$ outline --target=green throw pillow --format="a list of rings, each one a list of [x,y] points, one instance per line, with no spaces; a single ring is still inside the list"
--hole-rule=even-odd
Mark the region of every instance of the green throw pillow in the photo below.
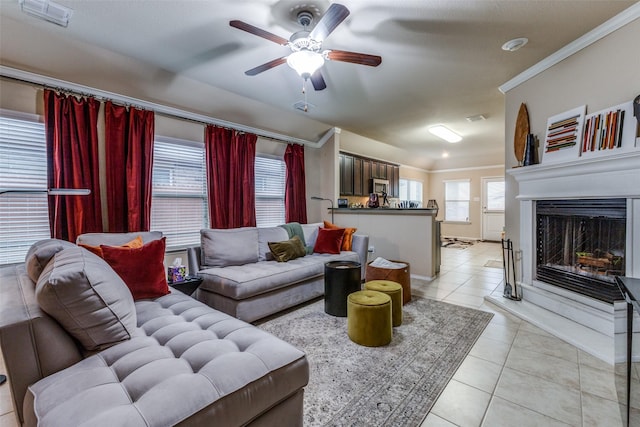
[[[276,242],[268,242],[269,248],[275,259],[279,262],[286,262],[296,258],[306,256],[306,251],[304,245],[298,236],[295,236],[286,241]]]

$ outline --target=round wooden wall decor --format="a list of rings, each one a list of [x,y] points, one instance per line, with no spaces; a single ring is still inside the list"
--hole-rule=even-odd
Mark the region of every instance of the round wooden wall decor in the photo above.
[[[514,140],[514,152],[515,156],[518,161],[518,166],[522,166],[523,161],[527,135],[530,133],[529,124],[529,120],[526,105],[522,103],[519,110],[516,121]]]

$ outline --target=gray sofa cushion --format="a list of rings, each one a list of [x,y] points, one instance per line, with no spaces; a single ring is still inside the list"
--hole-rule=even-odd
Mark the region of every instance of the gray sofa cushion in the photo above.
[[[37,282],[42,272],[53,256],[64,249],[70,247],[75,247],[75,245],[67,241],[56,239],[46,239],[34,243],[29,249],[25,258],[25,263],[28,276],[33,282]]]
[[[270,249],[267,242],[278,242],[287,240],[289,238],[286,230],[279,226],[275,227],[261,227],[257,228],[258,232],[259,257],[258,261],[263,261],[273,259],[273,257],[269,256],[270,252]]]
[[[323,223],[314,223],[310,224],[301,224],[305,239],[305,245],[312,248],[314,247],[318,234],[319,228],[323,227]]]
[[[203,252],[203,258],[202,262],[204,266],[215,267],[219,267],[234,266],[257,262],[259,257],[258,254],[258,231],[256,227],[244,227],[232,229],[205,229],[201,230],[201,245]]]
[[[60,251],[53,257],[40,276],[36,286],[36,298],[41,308],[60,323],[70,335],[77,339],[86,350],[98,350],[130,338],[136,329],[136,318],[134,302],[130,291],[122,280],[103,259],[84,249],[75,246]]]
[[[92,356],[73,366],[41,380],[29,388],[30,398],[33,403],[32,421],[48,426],[169,426],[185,421],[201,412],[209,412],[210,418],[197,425],[245,425],[298,391],[308,380],[308,366],[303,352],[259,329],[208,307],[177,292],[157,299],[136,302],[137,316],[140,335]]]
[[[239,300],[249,298],[253,296],[269,292],[320,276],[324,275],[324,263],[336,260],[360,261],[357,253],[345,251],[335,255],[325,254],[314,254],[292,260],[285,263],[281,263],[274,261],[265,261],[239,266],[232,266],[221,268],[207,268],[199,271],[199,276],[204,279],[199,289],[220,294],[233,299]]]

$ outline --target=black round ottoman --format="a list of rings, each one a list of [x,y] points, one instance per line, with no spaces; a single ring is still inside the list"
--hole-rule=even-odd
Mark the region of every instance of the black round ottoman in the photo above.
[[[343,317],[347,317],[347,298],[349,294],[361,290],[361,263],[350,261],[332,261],[325,264],[324,282],[325,286],[324,290],[325,312],[334,316]]]

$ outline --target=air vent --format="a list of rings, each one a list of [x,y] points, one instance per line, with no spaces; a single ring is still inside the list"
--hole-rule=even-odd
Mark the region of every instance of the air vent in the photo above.
[[[307,112],[317,107],[313,104],[302,101],[299,101],[294,104],[293,103],[293,108],[299,110],[303,112]]]
[[[473,122],[486,120],[486,118],[484,115],[480,114],[476,115],[466,117],[466,120],[469,122]]]

